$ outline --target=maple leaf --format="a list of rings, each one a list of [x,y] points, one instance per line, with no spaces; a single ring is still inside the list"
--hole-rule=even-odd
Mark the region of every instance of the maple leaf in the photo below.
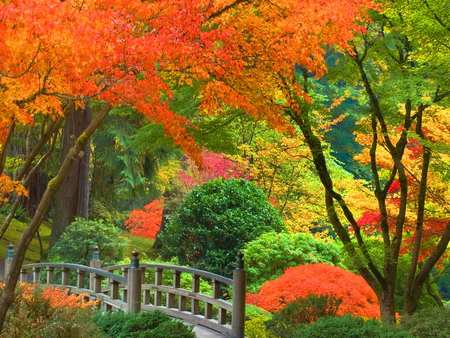
[[[164,200],[160,199],[156,199],[146,205],[141,209],[136,209],[132,211],[129,215],[128,219],[124,222],[125,227],[130,230],[131,233],[144,237],[151,238],[155,238],[160,228],[162,221],[163,206]]]

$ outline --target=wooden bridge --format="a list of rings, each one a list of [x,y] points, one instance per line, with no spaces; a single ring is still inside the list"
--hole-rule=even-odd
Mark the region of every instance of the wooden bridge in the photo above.
[[[123,310],[132,312],[161,310],[172,317],[178,318],[190,323],[203,326],[213,330],[227,337],[236,338],[244,338],[246,279],[246,274],[243,263],[243,254],[239,253],[232,279],[201,270],[172,265],[147,263],[140,263],[137,250],[133,252],[130,264],[105,267],[101,268],[101,264],[96,246],[89,267],[82,265],[66,263],[36,263],[22,266],[20,281],[62,286],[75,294],[84,294],[99,301],[101,309],[107,311]],[[5,276],[8,276],[9,271],[13,257],[12,245],[10,244],[7,257],[5,261]],[[211,293],[202,293],[200,287],[205,282],[210,285]],[[223,294],[232,294],[232,301],[223,298]]]

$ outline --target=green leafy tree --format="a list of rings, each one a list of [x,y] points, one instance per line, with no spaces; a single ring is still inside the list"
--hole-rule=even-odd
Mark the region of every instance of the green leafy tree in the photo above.
[[[340,265],[341,259],[341,248],[336,244],[331,242],[327,243],[313,237],[312,235],[303,233],[295,234],[285,232],[281,233],[270,232],[262,234],[261,236],[245,245],[244,253],[250,287],[253,293],[267,281],[280,277],[287,268],[298,266],[302,264],[319,263],[326,263],[332,265]]]
[[[212,180],[194,188],[186,197],[174,216],[160,237],[163,244],[162,255],[168,257],[178,256],[180,264],[186,264],[193,267],[229,276],[234,268],[237,252],[243,249],[246,243],[255,239],[263,233],[273,231],[282,231],[284,227],[283,221],[260,189],[253,183],[246,180],[233,178],[229,180],[219,179]]]

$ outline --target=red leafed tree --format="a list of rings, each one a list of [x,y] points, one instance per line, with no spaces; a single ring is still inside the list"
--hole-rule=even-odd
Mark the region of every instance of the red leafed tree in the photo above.
[[[124,222],[125,227],[129,229],[132,234],[135,234],[143,237],[154,238],[159,230],[162,222],[163,208],[164,199],[156,199],[146,205],[141,209],[136,209],[131,212],[128,219]]]
[[[260,307],[268,311],[274,312],[282,308],[287,304],[301,297],[306,297],[310,295],[330,295],[343,300],[338,309],[338,315],[350,314],[356,316],[360,316],[368,318],[380,318],[380,311],[377,296],[361,276],[357,275],[342,268],[323,263],[302,265],[287,269],[282,276],[277,279],[266,282],[261,288],[259,294],[247,294],[247,303]]]
[[[202,152],[203,162],[203,167],[199,167],[189,156],[186,161],[187,169],[179,172],[178,177],[183,184],[189,189],[197,185],[200,185],[205,182],[214,179],[222,177],[227,179],[232,178],[246,178],[246,168],[241,164],[236,162],[222,154],[205,150]]]

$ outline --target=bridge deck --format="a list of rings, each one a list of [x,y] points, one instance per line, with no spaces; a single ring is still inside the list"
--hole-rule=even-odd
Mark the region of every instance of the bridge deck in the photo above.
[[[196,325],[193,330],[196,334],[198,338],[225,338],[227,337],[223,335],[218,332],[199,325]],[[185,321],[184,323],[190,325],[192,325],[190,323]]]

